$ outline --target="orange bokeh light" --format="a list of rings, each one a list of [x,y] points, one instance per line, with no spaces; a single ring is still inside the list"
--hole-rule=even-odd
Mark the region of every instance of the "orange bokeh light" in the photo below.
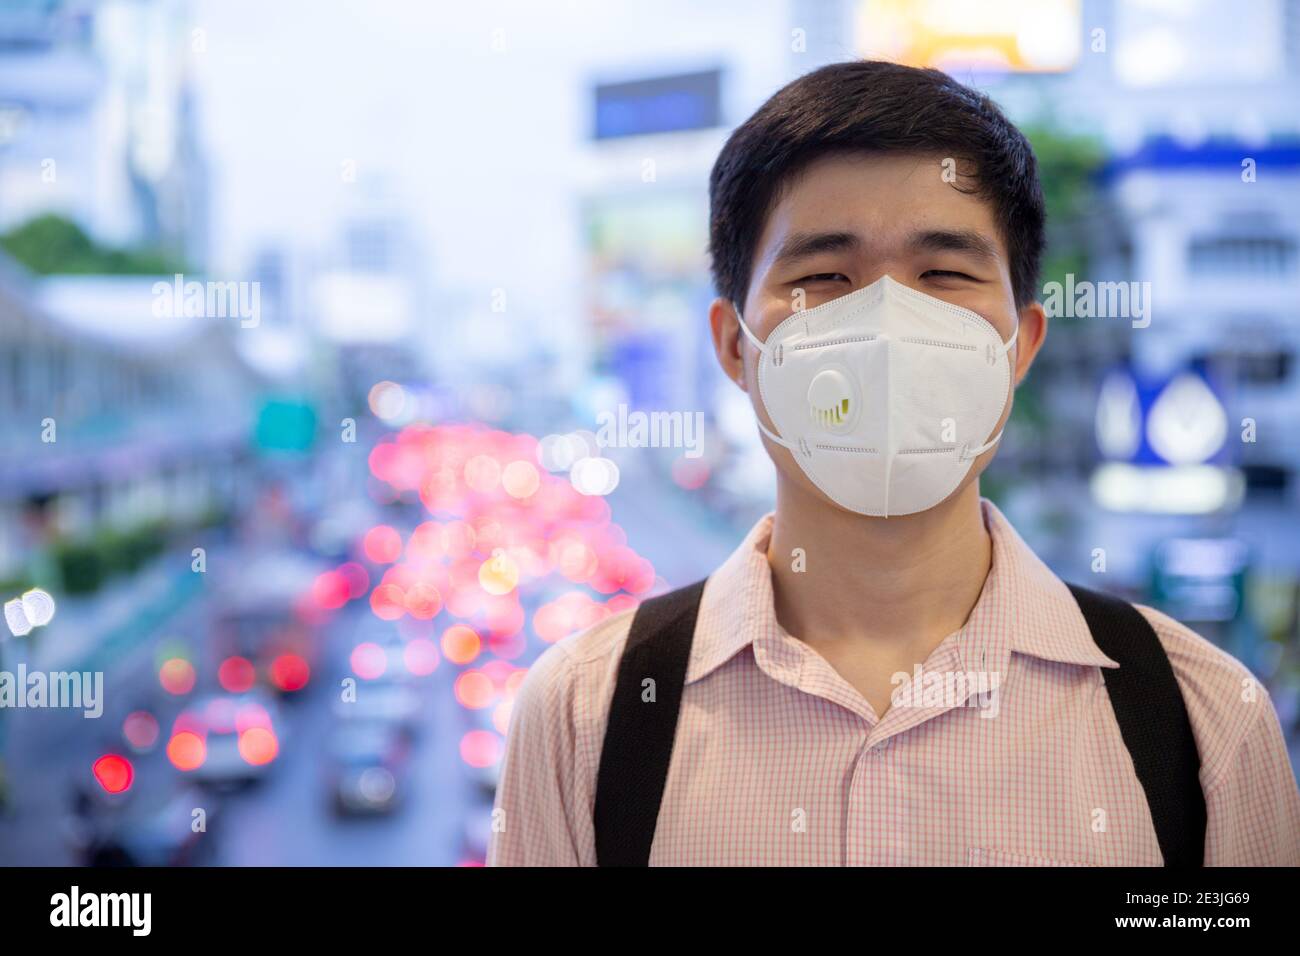
[[[504,595],[514,590],[519,580],[518,568],[512,557],[501,548],[481,564],[478,571],[478,581],[483,590],[492,595]]]
[[[166,753],[170,762],[181,771],[190,771],[202,766],[206,758],[206,745],[204,740],[196,733],[189,731],[180,731],[172,736],[167,745]]]
[[[511,498],[522,499],[530,497],[536,492],[540,485],[540,476],[538,470],[532,463],[527,461],[518,460],[509,463],[503,470],[501,478],[502,487]]]
[[[372,610],[379,619],[390,621],[400,619],[406,612],[406,597],[401,588],[394,584],[379,584],[371,594],[370,602]]]
[[[423,582],[416,582],[405,594],[405,604],[412,617],[421,620],[429,620],[438,614],[442,607],[442,598],[436,587]]]
[[[180,695],[188,693],[193,689],[196,681],[196,673],[192,664],[184,658],[176,657],[165,661],[160,668],[159,677],[162,686],[169,694]]]
[[[466,664],[474,660],[481,651],[481,641],[478,634],[470,627],[458,624],[450,627],[443,633],[441,641],[443,655],[450,661],[457,664]]]
[[[491,680],[482,671],[467,671],[459,676],[455,682],[454,691],[457,701],[463,706],[470,709],[481,709],[490,705],[496,694]]]
[[[238,743],[239,752],[245,761],[256,766],[264,765],[274,760],[278,753],[278,742],[273,732],[266,727],[256,726],[243,731],[239,734]]]

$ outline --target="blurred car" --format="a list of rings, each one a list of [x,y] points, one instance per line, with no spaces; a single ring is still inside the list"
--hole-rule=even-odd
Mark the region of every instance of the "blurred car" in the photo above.
[[[254,782],[265,776],[278,757],[284,734],[284,724],[274,698],[260,690],[241,694],[213,694],[199,698],[177,715],[167,747],[167,754],[173,765],[198,782],[217,788],[238,786]]]
[[[326,778],[333,808],[341,815],[380,814],[392,812],[400,805],[405,789],[405,780],[411,745],[397,726],[389,722],[351,719],[337,724],[329,742]]]

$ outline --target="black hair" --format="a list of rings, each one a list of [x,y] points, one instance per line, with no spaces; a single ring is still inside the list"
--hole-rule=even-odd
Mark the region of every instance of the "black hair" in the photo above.
[[[731,134],[714,164],[710,178],[710,254],[717,293],[741,304],[745,299],[751,277],[753,257],[767,217],[780,189],[815,159],[837,152],[914,153],[951,157],[960,164],[955,185],[991,203],[1008,254],[1013,292],[1018,308],[1034,300],[1044,246],[1045,210],[1035,156],[1027,139],[988,97],[939,72],[880,61],[863,60],[830,64],[805,75],[784,86]]]

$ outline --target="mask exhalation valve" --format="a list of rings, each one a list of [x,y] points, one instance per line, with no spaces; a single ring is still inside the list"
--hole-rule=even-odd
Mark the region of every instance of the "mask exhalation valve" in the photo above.
[[[829,431],[840,431],[849,425],[856,411],[852,386],[846,375],[835,369],[825,369],[817,374],[810,384],[807,396],[809,409],[813,422],[817,427]]]

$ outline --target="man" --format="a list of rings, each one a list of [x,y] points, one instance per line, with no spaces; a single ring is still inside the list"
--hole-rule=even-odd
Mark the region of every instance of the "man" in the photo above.
[[[748,394],[778,475],[776,506],[698,592],[675,598],[645,626],[666,660],[678,640],[681,675],[629,652],[630,611],[548,648],[533,666],[515,701],[488,862],[500,865],[691,864],[878,865],[1158,865],[1176,860],[1215,865],[1300,865],[1300,800],[1274,708],[1246,667],[1156,610],[1075,595],[1031,552],[977,484],[1048,327],[1034,292],[1044,240],[1043,201],[1030,145],[990,101],[941,74],[874,61],[827,66],[784,87],[728,139],[711,176],[711,250],[718,295],[709,312],[715,349],[724,372]],[[1156,663],[1131,657],[1145,633]],[[1157,694],[1162,666],[1172,698]]]

